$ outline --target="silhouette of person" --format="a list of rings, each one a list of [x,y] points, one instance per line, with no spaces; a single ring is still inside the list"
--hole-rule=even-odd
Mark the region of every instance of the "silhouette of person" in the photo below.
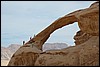
[[[30,41],[32,38],[33,37],[30,37]]]
[[[23,46],[25,43],[25,41],[23,41]]]

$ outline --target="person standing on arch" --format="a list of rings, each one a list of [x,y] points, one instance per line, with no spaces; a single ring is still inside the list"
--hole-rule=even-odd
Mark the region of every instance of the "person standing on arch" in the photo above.
[[[25,41],[23,41],[23,46],[25,43]]]
[[[33,37],[30,37],[30,41],[32,38]]]

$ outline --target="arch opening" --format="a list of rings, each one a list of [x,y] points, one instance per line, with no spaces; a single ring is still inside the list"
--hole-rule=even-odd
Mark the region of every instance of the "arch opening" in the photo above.
[[[74,37],[78,30],[79,31],[80,30],[77,22],[74,23],[69,25],[68,25],[56,30],[52,33],[48,39],[43,45],[42,47],[43,51],[50,50],[61,49],[71,46],[75,46],[74,40],[75,42]]]
[[[42,47],[43,45],[48,39],[53,32],[60,29],[61,28],[70,24],[72,24],[78,21],[77,17],[76,17],[72,14],[73,15],[69,15],[59,18],[46,28],[39,33],[33,38],[26,43],[25,44],[25,45],[34,43],[34,44],[38,49],[42,50]]]

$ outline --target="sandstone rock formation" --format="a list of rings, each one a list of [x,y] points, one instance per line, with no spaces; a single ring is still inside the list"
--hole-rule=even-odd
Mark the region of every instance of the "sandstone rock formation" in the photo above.
[[[83,31],[78,31],[74,37],[75,43],[77,45],[81,44],[88,40],[88,39],[92,37],[92,36],[86,33],[81,32]]]
[[[60,28],[69,24],[71,24],[75,22],[78,22],[79,27],[82,32],[85,33],[92,35],[99,35],[99,3],[95,3],[91,5],[91,7],[84,9],[76,11],[73,12],[69,14],[64,16],[65,17],[62,17],[55,21],[49,26],[38,34],[32,39],[25,44],[31,44],[32,43],[36,44],[37,47],[42,50],[42,46],[49,37],[51,33],[52,33],[56,30]]]
[[[98,36],[94,36],[92,37],[87,41],[84,43],[75,47],[74,45],[74,47],[70,47],[65,49],[53,51],[47,51],[43,54],[40,55],[37,59],[35,63],[35,66],[92,66],[99,65],[99,48],[98,50],[99,44],[99,37]]]
[[[60,18],[52,23],[52,24],[42,31],[29,41],[16,52],[11,59],[8,65],[9,66],[40,66],[98,66],[99,64],[99,2],[95,2],[97,3],[94,3],[88,8],[80,10],[75,11]],[[76,46],[74,46],[59,50],[55,50],[43,52],[42,49],[42,47],[45,42],[49,37],[51,33],[52,33],[56,30],[60,28],[69,24],[75,23],[73,22],[78,22],[78,24],[80,29],[79,33],[78,31],[74,37]]]

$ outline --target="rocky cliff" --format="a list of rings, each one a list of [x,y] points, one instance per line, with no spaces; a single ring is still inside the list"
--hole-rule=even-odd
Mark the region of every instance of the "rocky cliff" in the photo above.
[[[38,34],[24,45],[18,49],[12,57],[8,65],[9,66],[98,66],[99,64],[99,2],[95,2],[88,8],[80,10],[75,11],[60,18],[55,21],[49,26]],[[52,33],[56,30],[66,25],[74,23],[74,22],[78,22],[78,25],[80,29],[80,31],[78,31],[74,37],[76,46],[72,46],[67,48],[56,50],[42,52],[42,47],[45,42],[49,37],[51,33]]]

